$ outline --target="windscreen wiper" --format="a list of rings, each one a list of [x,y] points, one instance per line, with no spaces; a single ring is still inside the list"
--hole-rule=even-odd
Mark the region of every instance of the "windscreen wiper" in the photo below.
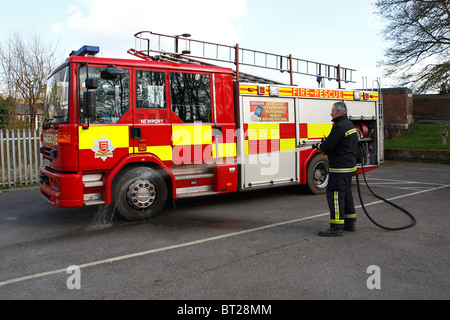
[[[45,118],[43,126],[44,126],[44,129],[47,125],[47,127],[50,126],[55,118],[62,118],[66,116],[60,115],[56,115],[51,118]],[[46,122],[49,121],[48,123]]]

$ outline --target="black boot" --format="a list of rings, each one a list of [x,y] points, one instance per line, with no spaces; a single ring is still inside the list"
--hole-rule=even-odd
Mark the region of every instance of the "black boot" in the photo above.
[[[345,223],[344,226],[343,230],[346,231],[355,232],[356,230],[356,228],[355,223]]]
[[[343,234],[343,227],[341,226],[338,227],[334,225],[331,225],[329,230],[319,232],[319,236],[324,237],[329,237],[342,236]]]

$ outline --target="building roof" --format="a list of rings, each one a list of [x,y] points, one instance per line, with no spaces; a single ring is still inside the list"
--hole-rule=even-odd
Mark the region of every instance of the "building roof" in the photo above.
[[[16,106],[16,110],[15,114],[18,115],[29,115],[30,113],[30,108],[29,104],[17,104]],[[42,103],[38,103],[36,107],[37,107],[36,113],[37,115],[41,115],[44,114],[44,106]]]

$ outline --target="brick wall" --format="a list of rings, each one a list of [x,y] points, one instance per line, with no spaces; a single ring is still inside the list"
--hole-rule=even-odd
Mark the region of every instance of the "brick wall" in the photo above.
[[[429,94],[425,95],[413,95],[414,109],[413,113],[414,119],[419,120],[431,120],[450,121],[450,94],[441,95],[437,94],[432,95]]]
[[[407,88],[402,87],[400,88],[390,88],[382,89],[384,122],[384,132],[386,140],[402,135],[414,121],[413,114],[413,96],[411,90]]]

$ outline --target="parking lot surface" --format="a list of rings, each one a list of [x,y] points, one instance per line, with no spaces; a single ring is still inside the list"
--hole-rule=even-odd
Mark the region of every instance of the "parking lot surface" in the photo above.
[[[386,231],[372,224],[361,209],[355,178],[353,187],[357,216],[357,232],[345,232],[343,237],[325,238],[317,236],[318,231],[328,228],[329,218],[325,195],[311,195],[302,187],[292,187],[180,200],[170,203],[159,217],[148,221],[131,222],[106,214],[102,207],[60,209],[50,206],[40,198],[38,187],[4,190],[0,194],[0,299],[95,299],[230,300],[389,299],[450,299],[449,249],[450,203],[450,165],[388,161],[366,175],[372,190],[409,211],[418,221],[414,227],[399,231]],[[361,185],[363,200],[371,216],[381,224],[394,227],[409,224],[409,218],[398,210],[371,196],[366,187]]]

